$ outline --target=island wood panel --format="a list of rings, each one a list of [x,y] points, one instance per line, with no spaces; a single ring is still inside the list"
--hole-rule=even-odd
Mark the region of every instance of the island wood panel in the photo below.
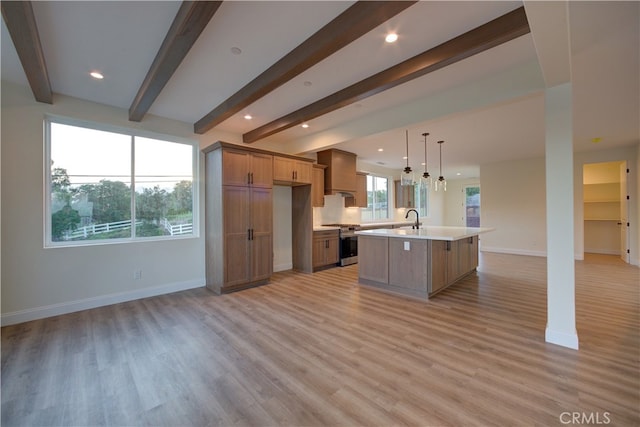
[[[429,272],[428,260],[428,254],[429,240],[415,240],[389,239],[389,285],[400,287],[405,289],[413,294],[418,296],[427,297],[427,288]],[[410,247],[407,251],[404,246],[407,242]]]
[[[388,259],[389,255],[388,238],[382,237],[361,236],[361,234],[358,238],[358,254],[359,276],[361,280],[376,282],[385,284],[389,284],[389,276]]]
[[[542,257],[483,253],[477,275],[470,275],[429,303],[391,295],[357,285],[358,264],[305,275],[289,271],[274,273],[270,286],[219,296],[201,288],[101,307],[2,328],[2,425],[283,425],[300,426],[357,425],[486,426],[559,425],[562,412],[608,413],[611,426],[638,426],[640,336],[638,286],[640,270],[619,260],[618,256],[585,256],[585,260],[576,262],[576,323],[581,346],[578,351],[543,342],[546,320],[546,260]]]
[[[447,277],[447,262],[448,256],[447,245],[448,241],[432,240],[430,246],[430,254],[429,258],[430,266],[430,276],[429,293],[432,294],[441,290],[448,284]]]

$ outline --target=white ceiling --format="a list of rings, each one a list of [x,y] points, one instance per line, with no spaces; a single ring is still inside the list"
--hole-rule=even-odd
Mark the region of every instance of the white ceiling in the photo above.
[[[437,140],[443,140],[443,167],[448,178],[478,176],[480,163],[544,155],[544,81],[536,50],[535,32],[311,121],[307,130],[296,126],[253,145],[296,153],[309,153],[330,145],[357,153],[362,161],[398,169],[404,166],[405,129],[409,129],[411,167],[421,171],[424,154],[423,132],[429,132],[429,169],[434,172],[437,166]],[[128,109],[181,3],[169,1],[150,2],[53,1],[32,3],[54,92]],[[225,1],[151,108],[148,113],[194,123],[351,5],[348,1]],[[576,2],[568,2],[569,29],[574,106],[574,144],[577,151],[609,148],[639,143],[640,101],[640,2]],[[522,2],[497,1],[445,2],[421,1],[220,124],[216,129],[240,135],[424,51],[518,7]],[[28,85],[3,20],[2,25],[2,79]],[[386,44],[382,38],[392,29],[400,35],[396,44]],[[106,78],[100,82],[90,79],[88,71],[101,70]],[[248,112],[254,117],[250,122],[241,117]],[[233,46],[241,49],[241,55],[231,53]],[[602,140],[597,144],[590,142],[595,136]]]

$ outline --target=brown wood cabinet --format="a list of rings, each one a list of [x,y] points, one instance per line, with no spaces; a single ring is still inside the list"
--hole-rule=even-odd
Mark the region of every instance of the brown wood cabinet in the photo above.
[[[273,156],[273,181],[277,183],[282,183],[286,185],[303,185],[312,183],[312,160],[306,161],[280,156]]]
[[[324,207],[324,176],[326,167],[325,165],[313,164],[312,177],[312,207]]]
[[[356,154],[336,149],[330,149],[317,152],[317,162],[327,166],[325,173],[325,194],[330,195],[342,192],[352,193],[356,191]]]
[[[359,283],[375,286],[389,291],[420,298],[427,298],[449,286],[475,270],[478,264],[478,236],[452,241],[375,236],[375,235],[358,235]]]
[[[475,236],[455,241],[432,241],[431,259],[432,275],[432,279],[429,293],[432,294],[455,282],[477,268],[478,262],[478,237]]]
[[[272,189],[259,187],[223,186],[223,193],[225,261],[224,285],[225,289],[266,280],[271,277],[273,261],[272,250]]]
[[[352,196],[345,197],[345,207],[360,207],[365,208],[368,206],[367,195],[367,174],[363,172],[356,172],[356,190]]]
[[[262,153],[256,153],[234,149],[225,149],[222,153],[222,184],[227,185],[247,186],[250,185],[255,187],[272,188],[273,184],[273,169],[272,162],[273,156]]]
[[[273,271],[273,237],[272,156],[266,153],[242,150],[225,143],[217,143],[205,150],[205,211],[205,250],[207,287],[219,294],[261,284],[267,283]]]
[[[415,208],[415,186],[413,185],[401,186],[399,180],[394,181],[395,187],[395,208]]]
[[[313,236],[313,269],[316,270],[328,266],[335,266],[339,261],[339,230],[328,230],[326,231],[314,231]]]

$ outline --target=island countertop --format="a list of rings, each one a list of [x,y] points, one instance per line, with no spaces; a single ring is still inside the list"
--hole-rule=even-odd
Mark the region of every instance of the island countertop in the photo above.
[[[414,239],[435,240],[454,241],[478,235],[483,233],[492,231],[496,229],[489,227],[469,227],[447,226],[423,226],[417,230],[406,227],[394,229],[377,229],[356,231],[355,235],[386,237],[391,238]]]

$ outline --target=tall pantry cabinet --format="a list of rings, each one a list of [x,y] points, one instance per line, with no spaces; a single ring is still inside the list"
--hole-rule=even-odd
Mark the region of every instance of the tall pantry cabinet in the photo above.
[[[207,287],[219,294],[265,283],[269,280],[273,269],[273,192],[273,155],[243,150],[232,145],[218,142],[205,149],[206,186],[206,273]]]

